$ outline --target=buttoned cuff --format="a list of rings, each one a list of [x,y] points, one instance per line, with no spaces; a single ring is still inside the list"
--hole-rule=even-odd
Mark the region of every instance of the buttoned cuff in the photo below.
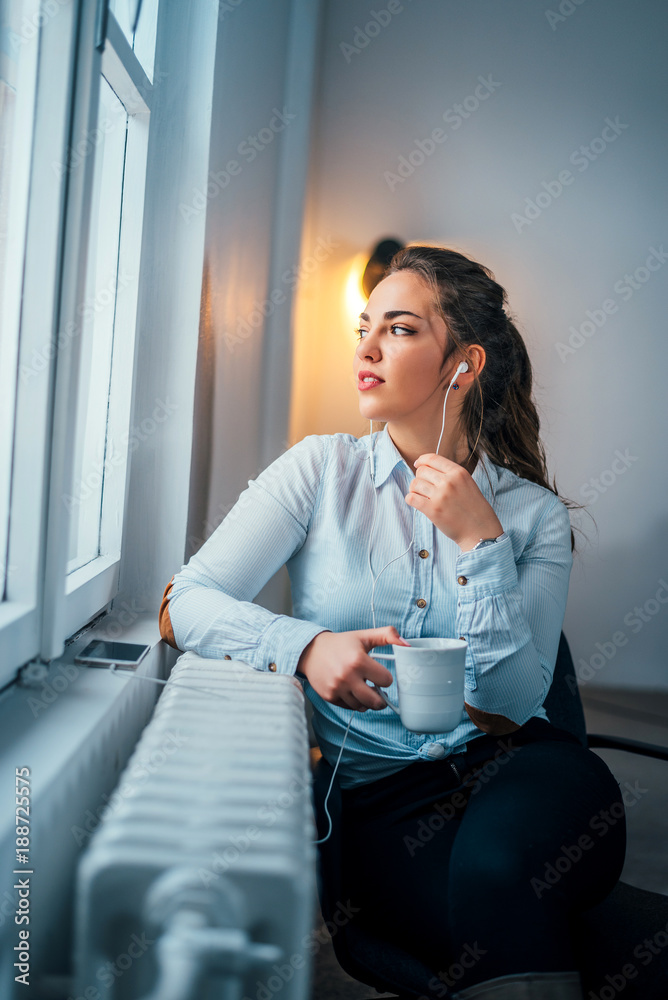
[[[510,536],[504,531],[494,544],[486,545],[476,550],[472,549],[459,555],[455,565],[456,580],[459,585],[459,601],[463,604],[507,591],[518,584],[518,575]]]
[[[262,634],[261,641],[262,654],[255,657],[254,669],[286,674],[295,675],[300,656],[305,648],[316,635],[328,629],[315,623],[279,614]]]

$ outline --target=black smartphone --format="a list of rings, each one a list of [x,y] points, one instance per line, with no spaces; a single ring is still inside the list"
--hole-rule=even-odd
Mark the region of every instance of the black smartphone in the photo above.
[[[74,658],[74,663],[105,666],[115,663],[118,667],[133,668],[138,665],[150,649],[149,645],[118,641],[113,641],[98,639],[94,639],[78,654]]]

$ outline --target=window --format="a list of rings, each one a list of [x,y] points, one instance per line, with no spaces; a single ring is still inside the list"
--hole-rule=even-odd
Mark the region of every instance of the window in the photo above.
[[[115,455],[107,455],[107,432],[109,405],[112,396],[111,375],[114,346],[114,318],[119,279],[118,265],[127,117],[125,109],[103,76],[100,85],[98,125],[102,136],[97,146],[94,173],[91,218],[87,259],[86,290],[81,315],[81,352],[73,469],[73,489],[65,501],[70,513],[68,574],[100,555],[103,488],[115,469],[110,460]],[[109,451],[114,451],[116,442],[111,441]]]
[[[0,59],[0,594],[4,596],[7,574],[14,568],[8,565],[8,538],[11,474],[21,300],[21,279],[24,257],[37,64],[37,30],[27,31],[39,3],[11,0],[2,8]]]
[[[37,656],[48,660],[62,653],[66,639],[107,606],[117,593],[128,462],[132,449],[132,411],[136,312],[158,1],[143,0],[134,33],[135,0],[115,0],[107,14],[105,39],[100,38],[95,4],[69,4],[40,9],[38,0],[9,0],[2,24],[3,43],[0,67],[0,233],[8,235],[0,241],[0,489],[0,686],[10,681],[20,666]]]
[[[131,30],[136,17],[137,0],[111,0],[110,7],[122,31],[133,50],[149,81],[153,84],[154,58],[156,39],[158,0],[139,0],[140,6],[140,15],[135,33]]]

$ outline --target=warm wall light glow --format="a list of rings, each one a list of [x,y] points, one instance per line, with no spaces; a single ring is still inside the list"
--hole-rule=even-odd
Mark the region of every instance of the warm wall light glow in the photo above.
[[[361,281],[367,263],[368,255],[360,252],[353,259],[349,267],[345,290],[346,314],[350,321],[350,331],[351,340],[356,339],[353,331],[359,323],[359,315],[365,308],[367,299],[363,292]]]

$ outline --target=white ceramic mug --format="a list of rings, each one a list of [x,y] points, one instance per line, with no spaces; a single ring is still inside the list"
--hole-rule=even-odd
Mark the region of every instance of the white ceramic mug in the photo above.
[[[399,706],[395,705],[377,685],[372,685],[390,708],[400,716],[403,724],[409,730],[421,733],[438,733],[452,731],[461,722],[464,705],[465,660],[467,645],[465,640],[449,638],[417,638],[409,640],[410,646],[392,644],[393,654],[368,653],[371,657],[395,661]]]

